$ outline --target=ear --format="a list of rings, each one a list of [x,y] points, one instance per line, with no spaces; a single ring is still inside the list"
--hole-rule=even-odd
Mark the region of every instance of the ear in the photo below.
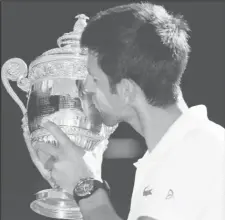
[[[118,94],[125,103],[128,104],[132,102],[133,102],[136,92],[135,94],[136,87],[135,89],[135,84],[132,80],[128,79],[124,78],[126,79],[122,79],[117,85],[117,92]]]

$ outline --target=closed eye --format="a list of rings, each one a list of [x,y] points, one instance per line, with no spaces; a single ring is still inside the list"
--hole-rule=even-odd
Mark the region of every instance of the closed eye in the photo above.
[[[97,78],[93,78],[93,80],[95,83],[99,80]]]
[[[157,220],[157,219],[146,216],[140,216],[140,218],[139,216],[137,220]]]

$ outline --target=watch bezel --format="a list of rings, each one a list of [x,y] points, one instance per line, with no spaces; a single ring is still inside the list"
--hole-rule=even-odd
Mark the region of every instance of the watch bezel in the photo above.
[[[93,194],[97,189],[101,188],[105,190],[110,197],[110,188],[107,182],[104,180],[101,181],[93,178],[82,178],[76,185],[73,191],[73,195],[74,199],[78,205],[80,201],[81,200],[87,198]],[[88,186],[85,190],[85,185]]]
[[[74,189],[74,193],[78,196],[80,197],[84,197],[91,194],[94,189],[94,178],[82,178],[76,185]]]

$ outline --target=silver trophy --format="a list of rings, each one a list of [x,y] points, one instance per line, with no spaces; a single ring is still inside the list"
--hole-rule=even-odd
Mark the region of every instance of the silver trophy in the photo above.
[[[94,151],[102,141],[107,140],[117,127],[108,127],[104,125],[98,111],[93,104],[91,96],[83,90],[83,83],[87,75],[87,50],[80,47],[80,37],[86,25],[87,15],[81,14],[76,16],[77,20],[71,33],[66,33],[57,40],[58,47],[47,51],[33,61],[28,68],[25,62],[18,58],[14,58],[10,59],[3,64],[1,73],[3,85],[8,92],[21,109],[23,114],[22,125],[24,138],[33,162],[39,170],[41,174],[51,185],[53,189],[42,190],[36,194],[36,200],[31,203],[30,208],[37,213],[48,217],[64,219],[82,219],[82,215],[77,205],[71,196],[65,191],[57,186],[51,176],[50,172],[44,168],[37,156],[34,147],[37,141],[43,141],[57,145],[55,138],[46,130],[42,126],[43,121],[48,120],[52,121],[58,125],[68,136],[75,144],[83,148],[87,151]],[[27,93],[27,101],[26,108],[18,97],[10,85],[9,80],[17,82],[18,87]]]

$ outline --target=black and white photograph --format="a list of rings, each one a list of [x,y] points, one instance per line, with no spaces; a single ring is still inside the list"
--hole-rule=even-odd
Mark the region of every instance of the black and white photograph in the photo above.
[[[39,1],[9,1],[1,2],[1,220],[23,219],[42,220],[60,219],[83,220],[225,220],[225,52],[225,4],[221,1],[135,1],[128,0],[114,1]]]

